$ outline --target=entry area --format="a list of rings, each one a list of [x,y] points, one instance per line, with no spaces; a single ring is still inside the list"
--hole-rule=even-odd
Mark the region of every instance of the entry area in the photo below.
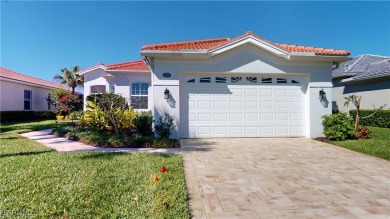
[[[180,84],[181,104],[181,138],[203,138],[226,137],[300,137],[305,136],[305,101],[303,88],[305,84],[305,78],[301,76],[294,77],[282,75],[243,75],[216,75],[212,76],[194,75],[186,75],[182,77]]]

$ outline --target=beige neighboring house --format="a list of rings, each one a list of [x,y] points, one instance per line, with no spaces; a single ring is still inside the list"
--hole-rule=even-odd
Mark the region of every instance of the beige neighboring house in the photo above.
[[[2,67],[0,67],[0,111],[43,111],[50,110],[46,99],[51,91],[56,88],[65,88],[57,84],[44,80],[32,77],[15,72]]]
[[[348,107],[344,105],[345,99],[343,98],[353,94],[358,96],[362,96],[361,109],[371,109],[378,108],[386,103],[385,109],[389,109],[390,105],[390,56],[384,56],[370,55],[364,54],[366,55],[361,55],[335,66],[334,67],[332,74],[333,87],[332,92],[333,97],[332,106],[333,111],[347,112],[355,108],[351,103]]]

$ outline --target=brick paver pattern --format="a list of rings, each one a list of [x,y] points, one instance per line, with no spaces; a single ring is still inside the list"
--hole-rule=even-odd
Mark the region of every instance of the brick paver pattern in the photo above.
[[[189,189],[190,205],[194,218],[340,218],[390,218],[390,162],[348,150],[328,144],[304,138],[232,138],[230,139],[190,139],[181,141],[187,185]]]

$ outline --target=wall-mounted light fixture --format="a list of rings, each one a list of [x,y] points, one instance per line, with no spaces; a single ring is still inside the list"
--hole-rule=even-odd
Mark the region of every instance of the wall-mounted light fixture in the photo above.
[[[170,91],[166,88],[164,92],[164,99],[168,100],[170,95]]]
[[[319,92],[319,97],[320,101],[322,101],[326,100],[326,94],[322,88]]]

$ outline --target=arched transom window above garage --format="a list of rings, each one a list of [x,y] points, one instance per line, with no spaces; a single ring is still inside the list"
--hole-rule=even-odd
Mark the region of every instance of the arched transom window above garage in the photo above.
[[[301,84],[300,80],[295,78],[289,77],[278,76],[274,77],[268,76],[206,76],[186,76],[184,82],[187,84],[198,84],[196,83],[205,84],[245,84],[249,85],[262,84],[266,85],[269,84],[277,85],[278,84],[282,85],[285,84],[295,85],[299,85]]]

